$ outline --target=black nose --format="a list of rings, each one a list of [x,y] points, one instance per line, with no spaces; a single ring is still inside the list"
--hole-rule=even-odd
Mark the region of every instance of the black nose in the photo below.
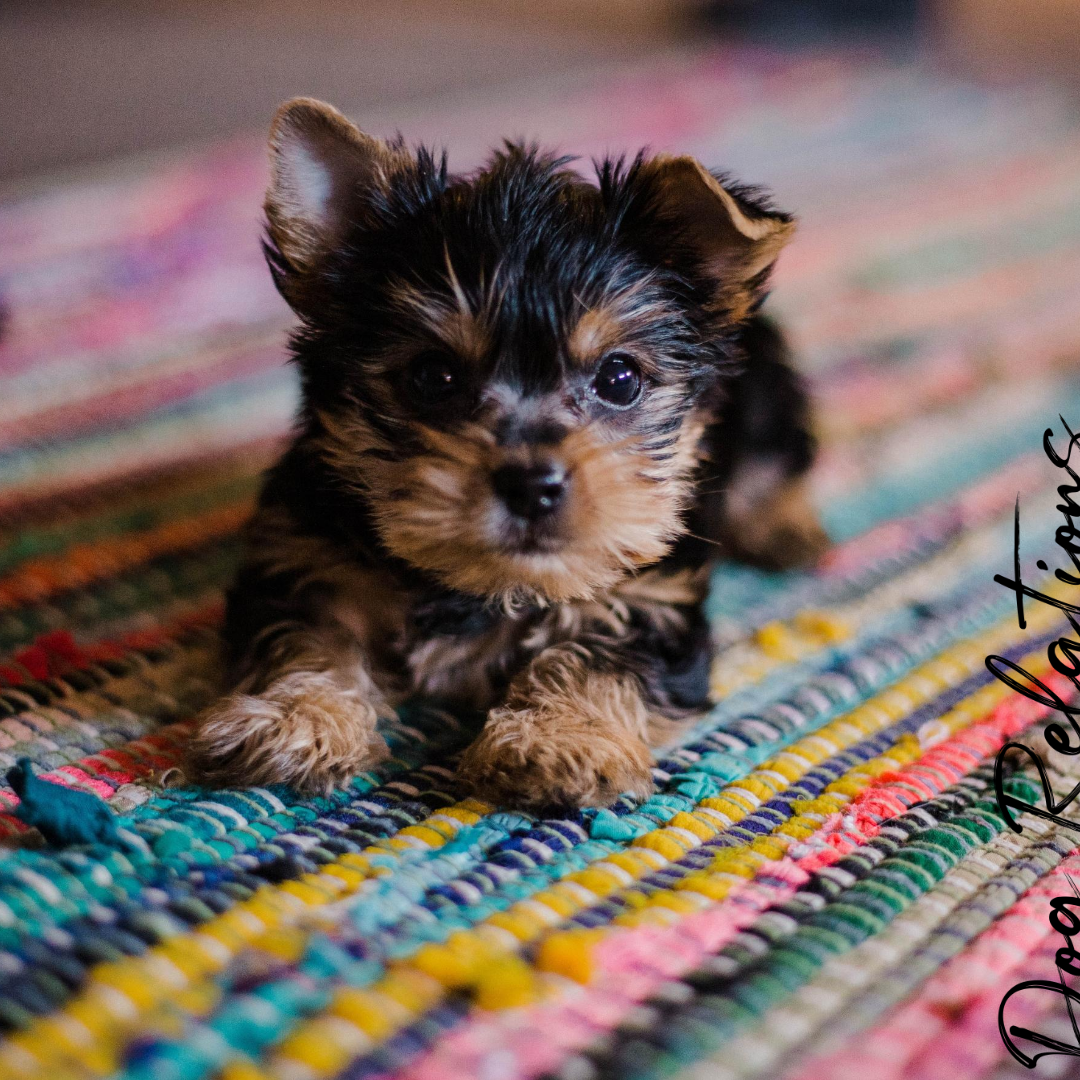
[[[492,477],[493,488],[512,514],[534,521],[549,515],[557,509],[564,496],[567,485],[567,475],[562,466],[550,462],[530,466],[520,465],[507,465],[497,470]]]

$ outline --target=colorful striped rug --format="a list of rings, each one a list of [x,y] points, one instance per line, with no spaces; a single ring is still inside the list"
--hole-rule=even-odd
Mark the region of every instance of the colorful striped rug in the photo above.
[[[725,50],[679,55],[556,92],[405,118],[406,134],[445,141],[464,165],[502,134],[530,133],[584,154],[643,145],[691,152],[773,189],[803,220],[770,302],[790,328],[820,401],[825,448],[816,489],[837,550],[815,574],[768,575],[733,566],[719,570],[710,607],[719,643],[715,710],[656,761],[654,797],[550,821],[502,811],[455,790],[456,720],[417,703],[387,730],[393,758],[330,799],[299,799],[287,789],[202,790],[178,784],[175,766],[193,717],[214,695],[220,602],[258,476],[288,425],[296,387],[282,360],[287,311],[273,293],[257,245],[264,160],[259,138],[14,194],[0,206],[0,767],[27,755],[49,779],[105,798],[118,817],[122,845],[49,848],[16,817],[13,791],[0,787],[0,1077],[15,1080],[375,1080],[645,1080],[673,1076],[703,1080],[929,1080],[1020,1075],[997,1033],[998,1002],[1017,980],[1056,977],[1049,904],[1080,871],[1080,832],[1027,815],[1010,831],[993,799],[993,757],[1004,742],[1047,720],[1048,712],[992,679],[983,658],[1001,652],[1069,694],[1072,686],[1046,666],[1046,644],[1064,628],[1055,609],[1033,604],[1019,630],[1014,595],[992,581],[1012,567],[1014,498],[1021,492],[1023,566],[1054,558],[1056,471],[1040,450],[1043,429],[1080,421],[1080,122],[1070,101],[1039,87],[978,88],[924,67],[849,52],[792,56]],[[1048,998],[1020,1000],[1014,1019],[1071,1041],[1068,1015]],[[1080,779],[1075,759],[1054,755],[1049,778],[1060,794]],[[1035,799],[1034,772],[1021,769],[1008,782],[1020,798]]]

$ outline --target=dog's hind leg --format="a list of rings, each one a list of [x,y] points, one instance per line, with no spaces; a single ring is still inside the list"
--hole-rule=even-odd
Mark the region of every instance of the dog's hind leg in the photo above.
[[[745,561],[774,569],[813,564],[830,544],[809,496],[806,477],[815,455],[809,397],[802,379],[792,366],[786,343],[774,324],[760,316],[752,317],[742,334],[745,361],[742,370],[731,382],[716,419],[705,435],[706,459],[702,466],[698,498],[690,517],[692,532],[721,543],[728,553]]]

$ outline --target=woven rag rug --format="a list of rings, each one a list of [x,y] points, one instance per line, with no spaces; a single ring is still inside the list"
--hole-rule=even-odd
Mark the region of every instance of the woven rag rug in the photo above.
[[[0,205],[0,767],[29,756],[42,777],[105,799],[119,824],[118,843],[52,847],[20,820],[11,787],[0,787],[0,1078],[170,1080],[737,1078],[920,1080],[1025,1076],[997,1034],[998,1002],[1018,980],[1056,977],[1049,905],[1080,872],[1080,832],[1030,815],[1008,829],[993,798],[993,757],[1007,739],[1040,734],[1048,711],[991,678],[984,657],[1003,653],[1069,697],[1073,687],[1047,667],[1046,644],[1065,629],[1055,608],[1029,603],[1027,629],[1017,627],[1015,596],[992,580],[1013,567],[1013,501],[1021,494],[1020,558],[1033,581],[1036,558],[1054,565],[1056,470],[1041,451],[1042,430],[1080,423],[1080,121],[1073,105],[1045,87],[970,85],[925,66],[846,52],[780,56],[726,49],[675,55],[568,87],[478,107],[440,107],[401,124],[409,136],[444,140],[465,165],[499,136],[527,132],[587,155],[612,148],[680,149],[770,187],[803,221],[769,303],[788,326],[819,399],[824,449],[815,487],[836,550],[815,573],[771,575],[731,565],[719,569],[709,607],[720,649],[713,676],[717,706],[656,759],[654,796],[549,820],[504,811],[457,791],[452,766],[466,736],[454,718],[416,703],[387,728],[393,758],[332,797],[305,799],[284,788],[201,790],[175,770],[194,717],[215,693],[222,592],[237,562],[237,533],[296,403],[294,373],[282,363],[288,314],[272,290],[257,244],[265,159],[258,137],[17,192]],[[1075,1042],[1061,1002],[1048,994],[1016,996],[1009,1020]],[[1076,759],[1051,754],[1050,783],[1061,794],[1079,780]],[[1018,767],[1007,790],[1036,803],[1036,774]],[[1065,1075],[1061,1057],[1040,1063],[1045,1075]]]

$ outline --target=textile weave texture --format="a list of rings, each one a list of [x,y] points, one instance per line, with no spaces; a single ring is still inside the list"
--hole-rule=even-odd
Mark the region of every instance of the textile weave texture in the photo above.
[[[1054,558],[1058,473],[1040,449],[1044,429],[1080,423],[1080,129],[1072,103],[1039,86],[977,87],[922,66],[846,52],[791,56],[725,49],[673,56],[559,91],[417,115],[405,135],[444,141],[464,167],[500,136],[527,133],[584,155],[643,146],[689,153],[770,188],[802,221],[768,304],[789,329],[819,404],[823,452],[814,487],[836,549],[814,573],[768,574],[726,564],[718,570],[708,610],[721,648],[712,677],[717,706],[655,761],[656,795],[552,820],[505,812],[456,790],[452,766],[468,734],[453,717],[416,702],[385,730],[393,757],[330,798],[300,798],[285,788],[196,789],[175,770],[193,719],[216,693],[222,592],[237,562],[237,534],[295,406],[295,374],[283,362],[288,313],[272,290],[258,245],[265,156],[257,138],[14,193],[0,207],[0,768],[28,756],[46,779],[96,794],[116,812],[121,844],[50,848],[15,816],[17,796],[0,787],[0,1077],[4,1080],[375,1080],[631,1079],[925,1080],[1020,1076],[997,1034],[997,1003],[1017,980],[1056,977],[1049,904],[1080,871],[1080,832],[1027,815],[1009,830],[993,800],[993,759],[1005,740],[1040,734],[1049,712],[992,679],[984,657],[1002,653],[1069,697],[1073,686],[1047,666],[1046,645],[1067,628],[1056,609],[1031,604],[1021,631],[1014,596],[992,578],[1012,570],[1015,499],[1021,493],[1023,567]],[[1048,996],[1019,998],[1010,1019],[1070,1041],[1068,1016]],[[1071,790],[1080,767],[1055,754],[1048,771],[1055,792]],[[1036,802],[1037,773],[1018,769],[1008,790]]]

